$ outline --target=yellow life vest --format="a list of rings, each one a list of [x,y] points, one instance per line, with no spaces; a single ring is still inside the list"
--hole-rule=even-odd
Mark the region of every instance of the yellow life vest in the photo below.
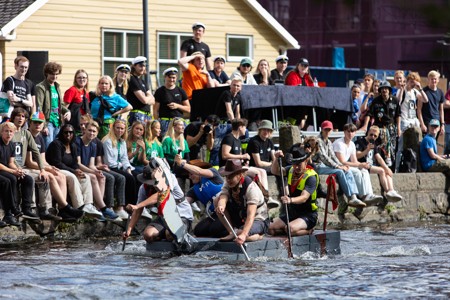
[[[314,191],[310,196],[311,202],[311,210],[315,212],[318,208],[318,207],[316,203],[317,194],[317,190],[319,183],[319,177],[315,170],[311,169],[306,169],[306,170],[298,184],[296,189],[300,191],[300,193],[304,190],[307,179],[311,176],[315,176],[316,178],[316,187]],[[288,175],[287,182],[289,186],[290,186],[292,182],[293,172],[293,168],[292,166],[289,170]]]

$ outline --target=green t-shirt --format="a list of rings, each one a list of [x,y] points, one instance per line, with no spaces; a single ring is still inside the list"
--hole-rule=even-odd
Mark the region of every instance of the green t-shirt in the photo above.
[[[146,156],[147,160],[150,160],[150,158],[158,157],[160,158],[164,158],[164,154],[163,149],[161,144],[155,141],[156,142],[151,143],[151,144],[146,141]]]
[[[175,156],[178,152],[179,146],[179,140],[175,140],[176,145],[174,145],[172,140],[169,136],[163,140],[162,147],[166,158],[170,164],[173,164]],[[184,149],[181,155],[183,158],[185,154],[190,152],[187,141],[185,139],[184,142]]]
[[[59,110],[59,96],[56,89],[54,85],[53,84],[50,88],[51,96],[51,110],[49,120],[55,127],[60,127]]]

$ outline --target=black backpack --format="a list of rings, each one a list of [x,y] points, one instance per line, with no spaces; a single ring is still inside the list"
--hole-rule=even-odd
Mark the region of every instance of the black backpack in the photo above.
[[[399,168],[399,172],[402,173],[416,173],[417,169],[417,155],[415,151],[411,148],[407,148],[402,151],[401,156]]]

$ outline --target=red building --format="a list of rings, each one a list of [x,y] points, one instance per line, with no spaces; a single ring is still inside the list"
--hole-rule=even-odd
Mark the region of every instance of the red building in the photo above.
[[[344,48],[345,68],[399,69],[419,71],[422,76],[426,75],[429,70],[434,69],[442,71],[447,78],[450,74],[450,37],[448,33],[450,14],[450,1],[438,0],[296,0],[258,0],[299,42],[301,50],[289,50],[288,55],[292,65],[301,57],[307,57],[312,66],[333,66],[332,59],[333,47],[340,47]]]

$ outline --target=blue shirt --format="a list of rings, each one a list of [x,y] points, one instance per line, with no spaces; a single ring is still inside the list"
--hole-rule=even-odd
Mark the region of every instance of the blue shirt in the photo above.
[[[109,110],[105,108],[104,111],[104,120],[112,118],[112,113],[127,107],[129,103],[119,95],[115,93],[112,96],[102,95],[104,101],[108,102],[111,107],[111,109]],[[91,112],[94,119],[98,117],[100,106],[100,102],[99,97],[96,97],[92,100],[91,105]]]
[[[431,157],[430,157],[427,149],[433,148],[435,154],[436,152],[437,154],[437,148],[436,139],[432,136],[428,134],[423,138],[423,139],[420,146],[420,157],[422,168],[424,171],[428,171],[430,167],[434,165],[436,161],[435,159],[431,159]]]
[[[96,143],[94,142],[90,142],[88,146],[85,146],[80,136],[79,135],[76,139],[77,151],[78,149],[77,155],[80,156],[81,164],[82,164],[87,167],[89,167],[89,164],[92,157],[96,157],[97,150]]]

